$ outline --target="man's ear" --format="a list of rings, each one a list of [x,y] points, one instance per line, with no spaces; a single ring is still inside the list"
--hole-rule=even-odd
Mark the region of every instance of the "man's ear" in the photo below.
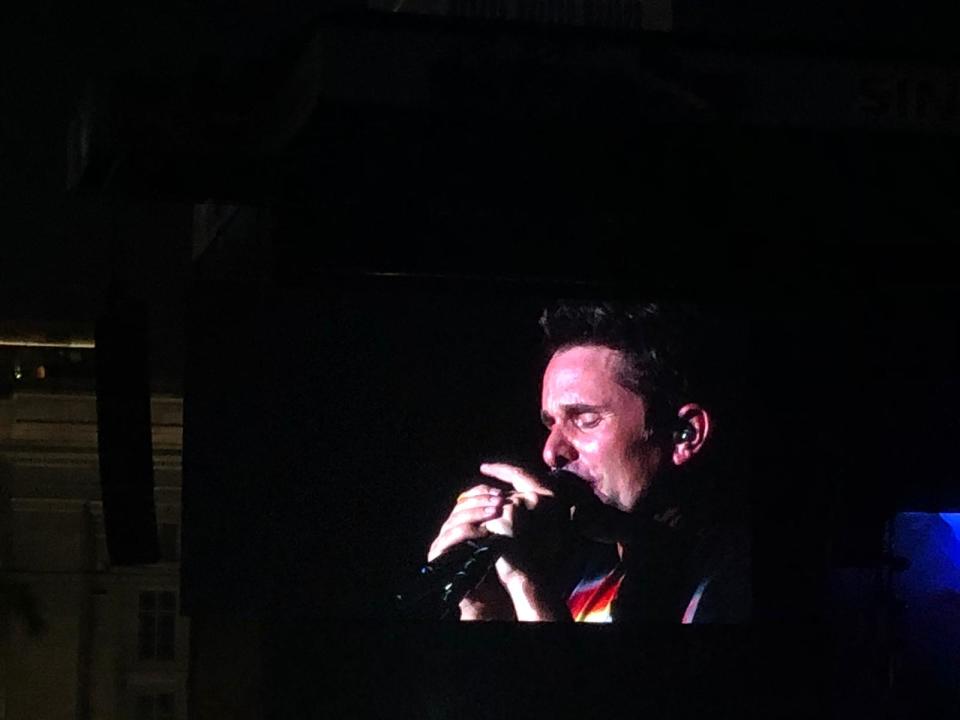
[[[687,462],[701,450],[710,433],[710,417],[708,412],[697,403],[689,403],[680,408],[678,414],[679,428],[674,435],[672,459],[675,466],[679,466]]]

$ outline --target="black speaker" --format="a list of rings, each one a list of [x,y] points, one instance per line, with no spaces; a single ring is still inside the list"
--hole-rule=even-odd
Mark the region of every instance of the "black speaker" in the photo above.
[[[111,564],[124,565],[155,563],[160,557],[155,506],[151,426],[147,304],[124,296],[113,288],[105,310],[97,322],[95,334],[98,447],[101,488],[107,547]]]

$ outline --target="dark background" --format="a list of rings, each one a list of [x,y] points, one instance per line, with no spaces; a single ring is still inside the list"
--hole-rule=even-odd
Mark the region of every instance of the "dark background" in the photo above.
[[[958,509],[953,453],[957,391],[957,297],[953,266],[957,149],[951,129],[851,127],[847,122],[746,122],[738,111],[755,100],[749,77],[740,84],[694,77],[679,86],[712,101],[702,118],[660,82],[618,71],[570,70],[592,48],[639,42],[623,35],[573,31],[553,36],[524,29],[518,42],[571,58],[565,66],[500,60],[493,50],[504,30],[436,20],[377,19],[370,37],[355,17],[325,25],[312,5],[276,9],[178,3],[109,8],[103,16],[44,4],[19,7],[3,42],[0,180],[6,204],[1,289],[5,318],[92,324],[111,274],[126,275],[151,307],[155,375],[181,383],[185,396],[183,603],[193,621],[200,665],[216,636],[257,630],[263,681],[256,691],[268,717],[364,708],[360,690],[475,715],[511,696],[525,708],[596,710],[725,707],[765,716],[825,714],[832,698],[855,694],[842,670],[866,659],[834,636],[826,578],[837,565],[880,566],[883,524],[893,509]],[[538,455],[536,318],[544,299],[572,293],[683,297],[726,309],[749,339],[729,349],[747,380],[741,441],[748,456],[755,535],[756,624],[684,636],[659,628],[613,636],[590,629],[429,628],[372,624],[380,598],[422,555],[449,503],[481,458],[500,453],[530,461]],[[955,11],[916,4],[888,9],[852,3],[770,7],[677,3],[675,33],[641,39],[641,64],[665,73],[683,48],[716,47],[765,67],[780,57],[902,62],[924,59],[952,68]],[[274,99],[316,27],[330,27],[331,68],[357,46],[356,75],[327,73],[333,88],[293,131],[248,118]],[[363,85],[397,59],[430,59],[431,93],[418,105],[384,87]],[[214,241],[191,257],[192,204],[210,199],[240,207]],[[79,178],[70,174],[71,122],[92,106],[94,151]],[[538,672],[566,690],[544,699]],[[446,35],[452,38],[438,61],[426,49]],[[478,695],[478,675],[498,691]],[[253,146],[265,136],[281,150]]]

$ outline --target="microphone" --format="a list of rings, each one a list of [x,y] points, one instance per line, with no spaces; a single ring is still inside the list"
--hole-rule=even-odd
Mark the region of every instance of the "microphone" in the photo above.
[[[404,617],[424,619],[459,619],[454,612],[462,599],[479,585],[501,555],[511,538],[493,535],[482,539],[468,540],[457,544],[432,561],[421,566],[417,576],[394,596],[394,606]],[[576,494],[569,488],[579,488],[584,482],[571,472],[558,469],[549,472],[549,486],[564,505],[571,506]]]
[[[462,599],[479,585],[498,559],[510,538],[502,536],[492,536],[487,538],[464,541],[450,548],[436,559],[421,566],[417,575],[408,585],[395,595],[394,602],[396,609],[406,617],[424,619],[436,618],[440,619],[459,618],[453,613]]]

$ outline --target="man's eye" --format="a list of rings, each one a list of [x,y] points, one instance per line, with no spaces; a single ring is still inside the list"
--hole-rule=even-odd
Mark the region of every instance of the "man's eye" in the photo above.
[[[601,416],[597,413],[583,413],[575,418],[574,422],[577,427],[581,429],[589,429],[597,426],[601,420]]]

